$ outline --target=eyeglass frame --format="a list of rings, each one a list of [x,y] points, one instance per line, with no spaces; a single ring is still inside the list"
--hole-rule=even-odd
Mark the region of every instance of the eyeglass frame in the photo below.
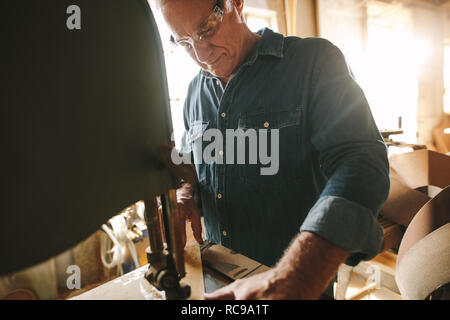
[[[213,11],[209,17],[202,22],[202,23],[194,33],[193,32],[193,37],[186,39],[182,39],[177,41],[176,42],[172,34],[170,37],[170,41],[172,45],[177,46],[181,46],[188,50],[192,48],[193,41],[204,42],[203,35],[198,35],[200,33],[205,33],[209,30],[201,31],[197,31],[206,25],[211,21],[216,21],[212,28],[216,29],[211,36],[212,38],[216,34],[219,27],[223,20],[224,10],[224,0],[217,0],[212,10]],[[194,37],[196,35],[198,36]],[[182,43],[187,43],[185,44]]]

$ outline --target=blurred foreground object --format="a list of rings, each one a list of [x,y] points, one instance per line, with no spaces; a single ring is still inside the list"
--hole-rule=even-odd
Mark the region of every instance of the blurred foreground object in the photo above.
[[[177,234],[172,226],[177,210],[173,197],[179,181],[159,162],[158,149],[171,143],[172,127],[165,67],[159,33],[147,0],[107,0],[97,1],[81,0],[76,2],[43,0],[0,3],[0,11],[4,14],[1,20],[2,38],[1,109],[0,113],[3,165],[1,200],[3,210],[0,219],[0,274],[6,277],[51,258],[74,246],[100,228],[111,217],[136,202],[161,196],[168,243],[167,271],[174,272],[177,282],[182,276],[183,254],[177,248]],[[112,224],[124,231],[121,235],[125,240],[125,227],[114,218]]]

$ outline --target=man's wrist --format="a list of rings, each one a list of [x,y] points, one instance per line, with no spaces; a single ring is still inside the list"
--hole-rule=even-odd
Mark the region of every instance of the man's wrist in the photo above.
[[[269,281],[269,287],[274,289],[279,288],[283,288],[283,294],[290,299],[308,299],[307,294],[308,288],[293,268],[291,269],[285,268],[281,265],[276,265],[271,271],[272,275]]]
[[[332,244],[319,236],[309,232],[302,232],[295,238],[278,263],[274,268],[273,281],[273,285],[285,287],[288,294],[299,299],[318,299],[332,279],[335,275],[340,264],[343,263],[348,256],[348,252]]]

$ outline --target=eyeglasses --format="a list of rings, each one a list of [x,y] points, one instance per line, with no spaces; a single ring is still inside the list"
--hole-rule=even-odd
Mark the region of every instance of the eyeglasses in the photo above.
[[[172,35],[170,37],[170,41],[173,45],[178,46],[182,46],[187,50],[192,49],[193,41],[201,42],[213,37],[216,34],[223,19],[224,9],[224,0],[218,0],[213,8],[213,11],[209,17],[201,24],[197,30],[193,33],[191,38],[183,39],[176,41]]]

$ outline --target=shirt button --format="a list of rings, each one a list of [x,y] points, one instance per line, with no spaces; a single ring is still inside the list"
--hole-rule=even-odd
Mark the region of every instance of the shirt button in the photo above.
[[[216,85],[219,86],[220,84],[219,80],[216,80]]]
[[[269,127],[269,123],[266,121],[264,124],[265,129],[266,128]]]
[[[223,156],[224,153],[223,150],[221,150],[218,152],[220,156]]]
[[[226,230],[223,230],[222,233],[222,235],[226,237],[227,235],[227,234]]]
[[[217,196],[218,199],[221,199],[222,198],[222,194],[220,193],[218,193]]]
[[[226,113],[224,111],[222,114],[221,112],[221,117],[224,118],[226,117]]]

